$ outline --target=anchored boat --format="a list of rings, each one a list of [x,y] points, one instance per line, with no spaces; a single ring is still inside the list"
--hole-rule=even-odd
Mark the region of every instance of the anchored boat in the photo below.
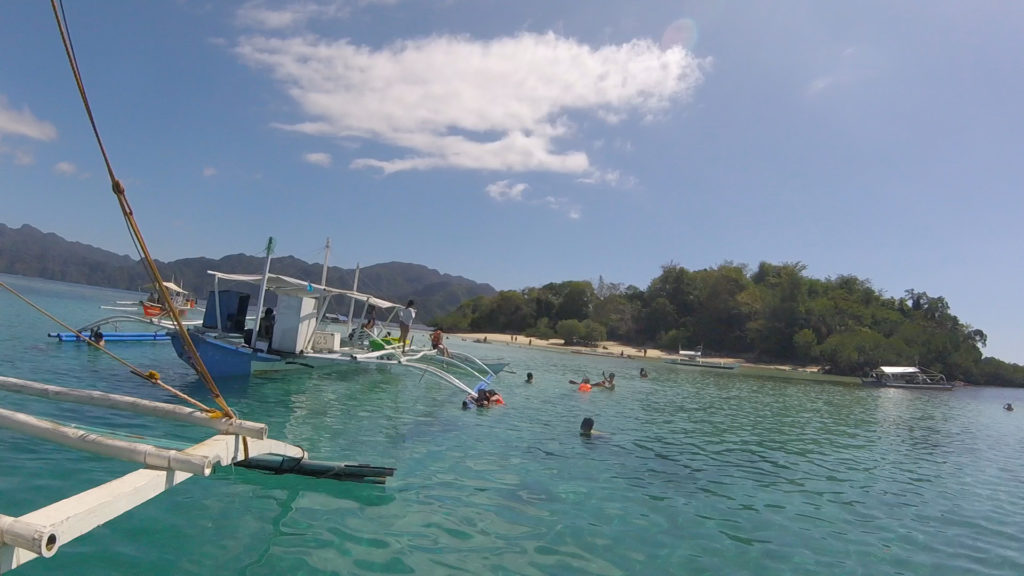
[[[267,246],[268,260],[264,274],[231,274],[209,271],[214,278],[214,290],[210,293],[202,325],[188,329],[189,335],[208,370],[216,377],[238,377],[285,370],[325,368],[356,364],[367,365],[388,365],[413,369],[441,380],[469,394],[482,382],[490,383],[495,377],[494,371],[472,355],[448,350],[447,355],[410,341],[404,343],[387,332],[382,323],[374,322],[372,327],[364,327],[369,307],[395,314],[402,306],[366,293],[334,288],[268,272],[273,244],[272,237]],[[246,292],[220,288],[222,282],[233,282],[260,286],[256,310],[263,310],[264,293],[275,293],[278,302],[271,323],[257,315],[252,327],[245,320],[249,315],[251,295]],[[335,298],[348,299],[349,307],[362,306],[363,314],[353,322],[355,314],[350,313],[346,324],[325,321],[328,305]],[[191,364],[192,355],[183,345],[183,337],[173,333],[169,336],[180,359]]]
[[[324,478],[382,483],[395,472],[392,468],[356,464],[311,462],[302,448],[269,438],[267,425],[239,419],[223,397],[188,337],[178,306],[169,306],[164,311],[192,359],[192,364],[217,406],[216,410],[165,383],[156,371],[138,369],[88,337],[82,340],[129,367],[131,373],[191,404],[192,408],[92,390],[78,390],[0,376],[0,392],[32,395],[54,401],[79,403],[213,428],[215,435],[182,451],[136,436],[75,426],[0,407],[0,426],[72,448],[135,463],[139,469],[101,485],[17,517],[0,514],[0,574],[10,571],[36,558],[53,556],[63,545],[194,476],[208,476],[216,466],[234,465],[283,473],[297,473]],[[136,222],[123,185],[115,175],[90,111],[89,116],[120,209],[162,302],[173,302],[169,287],[163,282]],[[85,109],[90,108],[66,26],[55,0],[50,2]],[[1,287],[77,336],[85,336],[0,281]]]
[[[952,390],[955,385],[946,381],[945,375],[919,367],[904,367],[882,366],[871,372],[869,377],[860,379],[863,384],[871,386],[931,390]]]
[[[692,351],[679,350],[678,356],[665,360],[666,363],[683,366],[717,369],[732,370],[736,369],[741,364],[733,362],[728,362],[721,360],[710,359],[703,357],[702,346]]]

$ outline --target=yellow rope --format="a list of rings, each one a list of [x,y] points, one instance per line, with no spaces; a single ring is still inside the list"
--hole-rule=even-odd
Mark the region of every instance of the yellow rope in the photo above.
[[[162,382],[159,374],[155,371],[144,372],[90,339],[85,337],[81,333],[55,317],[3,282],[0,282],[0,287],[4,288],[33,308],[80,338],[90,345],[105,353],[129,369],[132,374],[136,375],[192,404],[201,410],[209,414],[215,414],[219,413],[185,394]]]
[[[107,170],[114,194],[117,199],[123,215],[131,231],[132,236],[146,263],[151,277],[156,285],[162,301],[172,318],[191,364],[206,385],[215,401],[224,413],[231,418],[236,418],[235,414],[227,404],[201,359],[184,326],[167,289],[163,282],[156,265],[148,250],[127,199],[124,186],[116,176],[100,135],[90,106],[65,23],[57,7],[57,0],[50,1],[66,52],[79,92]]]

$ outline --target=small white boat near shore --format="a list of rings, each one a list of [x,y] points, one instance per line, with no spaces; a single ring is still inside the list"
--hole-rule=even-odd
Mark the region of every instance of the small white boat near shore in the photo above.
[[[919,367],[904,367],[882,366],[872,371],[869,377],[861,379],[862,384],[871,386],[931,390],[951,390],[956,386],[952,383],[947,382],[944,375]]]
[[[740,363],[713,359],[703,358],[702,346],[692,351],[679,350],[678,356],[667,359],[665,363],[683,366],[688,366],[702,368],[733,370],[739,367]]]

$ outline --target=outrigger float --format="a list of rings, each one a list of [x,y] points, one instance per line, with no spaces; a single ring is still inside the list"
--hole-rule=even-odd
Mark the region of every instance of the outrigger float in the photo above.
[[[80,343],[93,339],[97,332],[103,335],[103,341],[114,341],[165,342],[170,341],[170,331],[175,329],[174,322],[161,318],[147,318],[124,314],[106,317],[92,322],[73,331],[47,333],[48,337],[57,339],[57,342]],[[120,327],[125,324],[134,324],[150,326],[152,330],[121,331]],[[187,326],[197,325],[202,322],[196,321],[181,322]],[[113,330],[103,329],[111,326]]]

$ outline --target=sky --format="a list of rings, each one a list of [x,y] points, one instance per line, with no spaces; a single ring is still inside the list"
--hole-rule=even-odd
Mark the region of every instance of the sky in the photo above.
[[[570,280],[598,280],[647,287],[667,263],[698,269],[731,263],[802,262],[813,278],[854,274],[891,297],[910,289],[945,297],[960,320],[989,334],[985,354],[1024,364],[1024,308],[1011,297],[1024,281],[1020,251],[1024,210],[1024,3],[771,1],[717,2],[564,2],[549,0],[379,0],[242,2],[109,0],[65,3],[71,37],[101,136],[152,254],[160,260],[259,252],[272,235],[279,253],[318,263],[331,237],[330,264],[349,268],[390,261],[413,262],[507,290]],[[25,225],[135,257],[71,74],[49,4],[24,0],[0,2],[0,224]]]

